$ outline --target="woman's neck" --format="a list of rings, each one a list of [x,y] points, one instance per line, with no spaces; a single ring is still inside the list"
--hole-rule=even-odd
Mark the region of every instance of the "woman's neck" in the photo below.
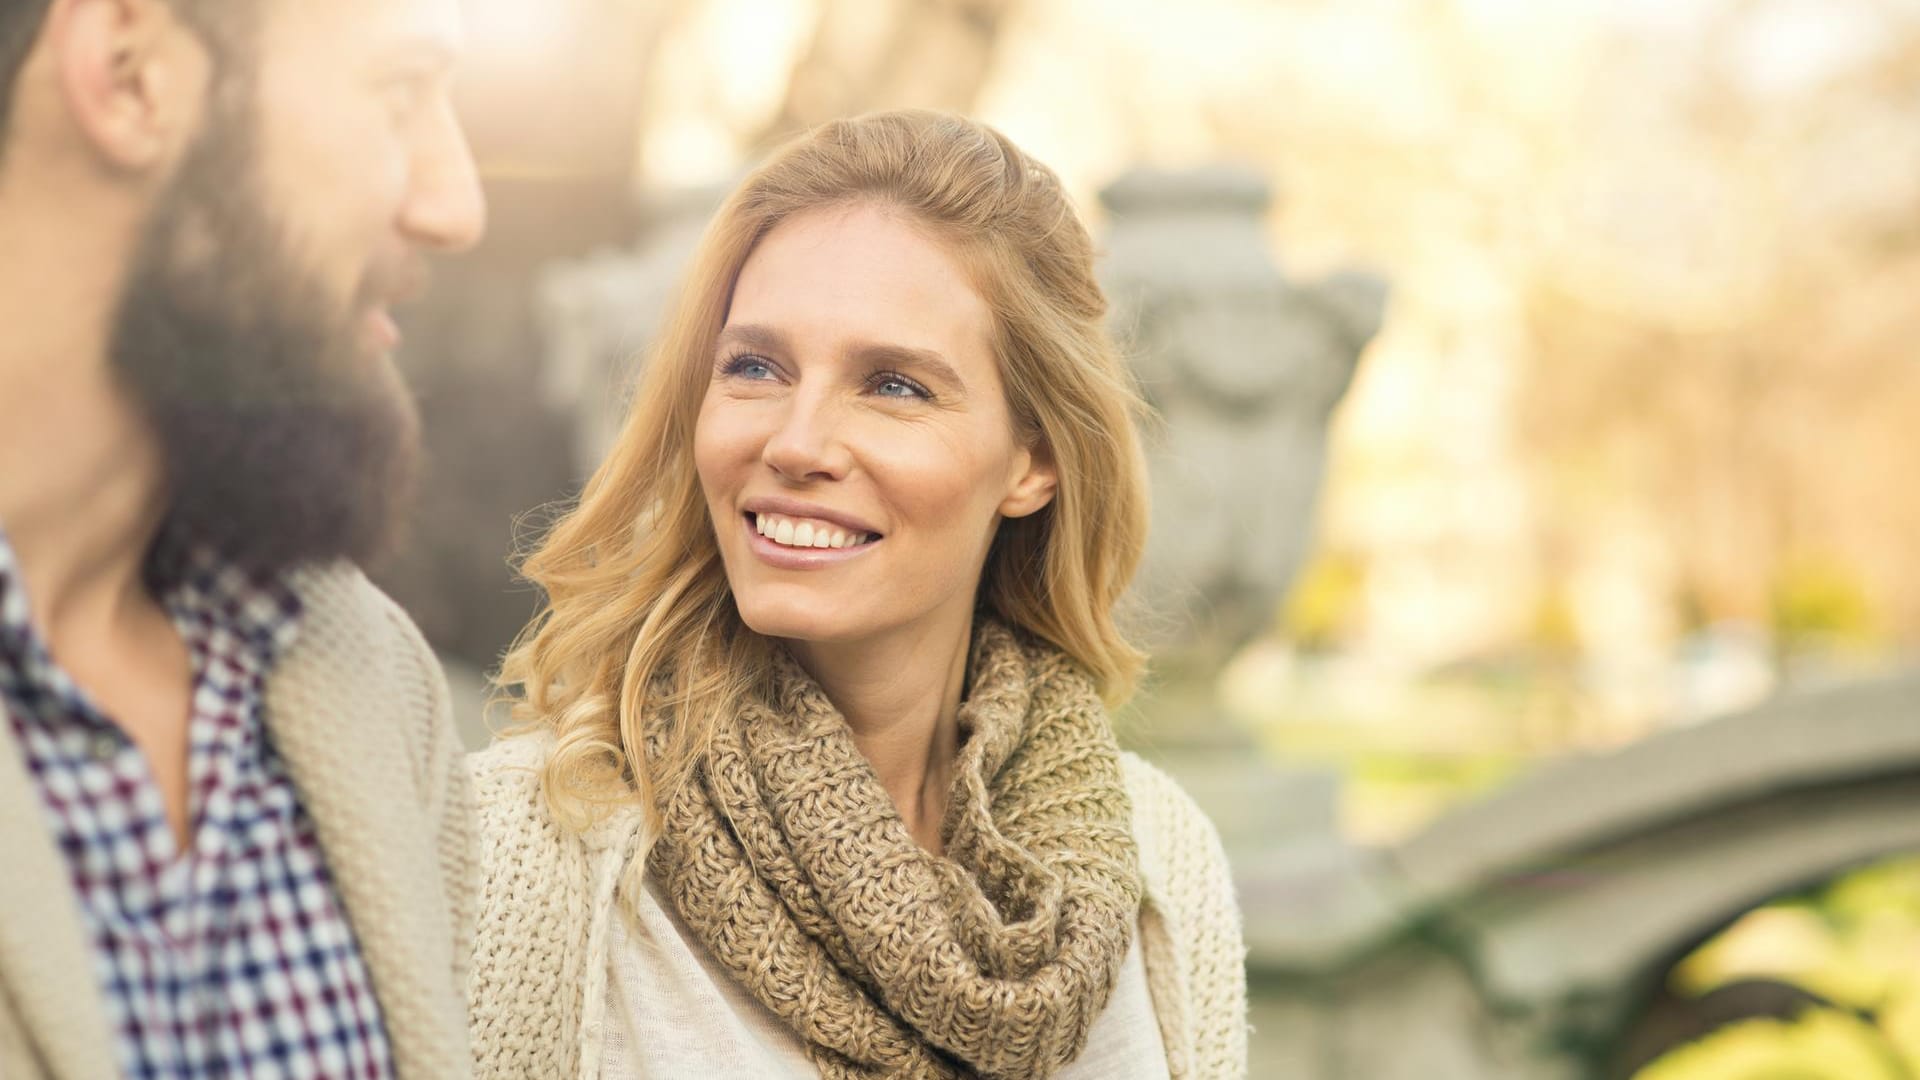
[[[859,643],[788,642],[793,654],[847,721],[856,745],[869,762],[917,841],[936,854],[941,848],[940,830],[959,746],[958,712],[964,685],[971,630],[971,618],[963,626],[917,629]]]

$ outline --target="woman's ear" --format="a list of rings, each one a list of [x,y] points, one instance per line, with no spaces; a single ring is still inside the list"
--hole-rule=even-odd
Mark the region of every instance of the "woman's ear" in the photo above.
[[[1023,448],[1016,456],[1012,479],[1008,493],[1000,505],[999,512],[1003,518],[1016,518],[1028,516],[1042,509],[1052,501],[1057,491],[1057,470],[1050,449],[1042,442],[1030,448]]]

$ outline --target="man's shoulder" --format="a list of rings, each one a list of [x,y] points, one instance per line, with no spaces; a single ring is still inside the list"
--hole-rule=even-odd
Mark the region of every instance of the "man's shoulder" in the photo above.
[[[314,647],[355,651],[384,651],[399,646],[411,651],[430,652],[421,632],[401,606],[371,581],[359,567],[350,562],[340,561],[296,570],[288,576],[287,583],[301,603],[301,630],[297,641]]]
[[[387,737],[389,731],[404,739],[424,783],[437,787],[442,768],[457,772],[458,739],[452,727],[451,702],[440,661],[406,612],[349,562],[299,569],[286,579],[301,604],[298,630],[271,677],[270,699],[282,710],[319,711],[330,723],[361,732],[361,738]],[[282,727],[296,721],[282,716]]]
[[[301,603],[300,626],[287,655],[305,670],[319,672],[324,680],[387,684],[397,691],[421,696],[430,712],[442,711],[449,705],[444,672],[435,653],[407,612],[353,564],[343,561],[294,571],[287,582]]]

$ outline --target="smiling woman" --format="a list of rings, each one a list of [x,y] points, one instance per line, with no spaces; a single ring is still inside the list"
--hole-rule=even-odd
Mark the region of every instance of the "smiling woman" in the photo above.
[[[869,686],[872,673],[931,668],[943,678],[926,680],[924,693],[958,697],[980,568],[1002,520],[1028,517],[1052,501],[1057,479],[1043,448],[1017,437],[993,351],[993,315],[947,250],[887,208],[859,204],[806,212],[775,227],[750,254],[739,276],[696,429],[695,460],[710,515],[716,523],[720,549],[735,607],[753,632],[784,641],[804,667],[828,686]],[[914,831],[935,846],[946,784],[894,792]],[[872,711],[891,716],[940,712],[940,702],[877,701]],[[923,746],[866,747],[885,781],[892,751],[925,758]],[[882,717],[850,717],[856,732],[894,730]],[[926,655],[929,638],[945,643],[944,655]],[[864,703],[835,699],[843,712]]]
[[[1144,543],[1146,496],[1131,378],[1107,336],[1089,239],[1051,173],[992,130],[955,117],[908,111],[825,125],[751,176],[718,213],[613,452],[524,567],[549,605],[504,662],[520,729],[475,760],[486,857],[482,923],[470,987],[479,1071],[488,1076],[644,1075],[1126,1077],[1244,1073],[1244,991],[1238,918],[1217,836],[1177,787],[1114,744],[1105,708],[1129,694],[1142,661],[1113,620]]]

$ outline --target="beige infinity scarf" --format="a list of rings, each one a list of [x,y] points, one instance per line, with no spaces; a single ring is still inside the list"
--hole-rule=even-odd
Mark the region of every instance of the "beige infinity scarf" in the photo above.
[[[648,863],[692,933],[733,976],[799,1034],[827,1078],[1046,1077],[1080,1054],[1093,1021],[1110,997],[1136,921],[1141,889],[1118,753],[1104,709],[1086,676],[1057,650],[981,618],[976,632],[954,784],[943,823],[944,857],[920,848],[820,688],[783,653],[769,700],[749,707],[717,733],[700,773],[663,807],[662,835]]]

